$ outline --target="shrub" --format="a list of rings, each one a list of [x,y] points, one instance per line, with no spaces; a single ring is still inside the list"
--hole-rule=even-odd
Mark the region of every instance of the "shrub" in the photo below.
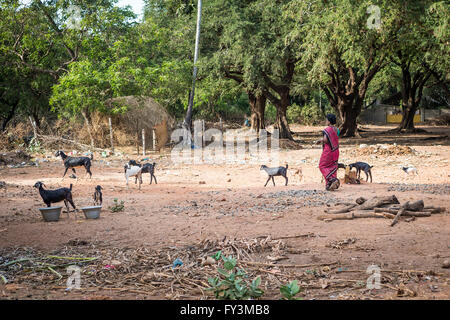
[[[295,298],[295,294],[296,296],[300,291],[300,289],[298,285],[298,281],[296,280],[295,280],[286,285],[284,285],[280,287],[280,291],[283,297],[282,299],[287,300],[298,300],[302,298]]]
[[[250,284],[246,279],[249,277],[243,269],[236,268],[237,261],[230,256],[227,258],[218,253],[214,257],[217,261],[220,255],[221,256],[224,268],[219,268],[217,269],[219,276],[208,278],[208,283],[212,286],[206,290],[213,291],[216,299],[227,300],[239,300],[253,298],[259,298],[264,292],[262,289],[258,288],[261,282],[261,278],[257,276]]]
[[[302,117],[302,107],[298,105],[295,103],[293,103],[287,110],[286,114],[288,122],[291,123],[296,123],[301,121]]]
[[[116,197],[114,200],[114,205],[109,207],[109,210],[112,212],[119,212],[124,210],[124,201],[120,201],[120,203],[119,205],[118,200]]]

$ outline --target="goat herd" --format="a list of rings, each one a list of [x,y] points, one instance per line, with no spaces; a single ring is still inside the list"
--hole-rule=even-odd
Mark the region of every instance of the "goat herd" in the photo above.
[[[77,210],[72,197],[72,184],[67,188],[61,188],[53,190],[44,189],[45,184],[39,181],[35,183],[34,187],[38,189],[44,203],[49,207],[54,203],[64,201],[68,213],[69,211],[68,202],[76,210]],[[139,180],[139,189],[141,189],[142,179],[142,173],[150,173],[150,185],[154,179],[157,185],[157,182],[154,173],[156,163],[149,163],[141,164],[131,159],[124,167],[127,189],[130,177],[135,177],[135,185]],[[72,178],[77,178],[75,167],[84,167],[87,173],[92,179],[92,174],[90,170],[93,154],[89,157],[74,157],[68,156],[62,151],[57,151],[55,155],[62,158],[65,168],[63,179],[69,168],[73,171]],[[275,186],[274,176],[280,176],[284,177],[286,187],[288,183],[287,171],[288,165],[284,166],[270,168],[265,165],[260,166],[260,170],[264,170],[268,175],[268,179],[264,186],[271,180]],[[357,177],[356,181],[359,183],[360,174],[363,170],[366,175],[366,181],[368,181],[369,176],[372,183],[371,165],[363,162],[357,162],[348,165],[349,169],[355,168]],[[95,205],[102,205],[102,187],[98,184],[93,195],[93,200]],[[408,174],[417,174],[417,170],[413,167],[401,167]],[[339,163],[337,168],[346,168],[346,165]],[[301,169],[298,169],[293,175],[301,175]]]
[[[70,203],[74,210],[77,210],[72,198],[72,183],[69,188],[61,188],[53,190],[44,189],[45,185],[43,182],[39,181],[35,183],[34,187],[38,189],[44,203],[49,207],[53,203],[64,201],[68,213],[69,212],[69,208],[68,204]],[[139,178],[139,190],[142,183],[142,173],[150,173],[150,184],[152,184],[153,178],[157,184],[156,176],[154,175],[155,163],[149,163],[141,164],[132,159],[124,166],[127,188],[129,178],[134,176],[136,184]],[[62,151],[57,151],[55,154],[56,157],[62,157],[65,168],[63,179],[70,168],[73,172],[72,178],[76,178],[76,167],[84,167],[87,173],[92,179],[91,162],[93,159],[93,154],[89,157],[74,157],[68,156]],[[97,184],[93,196],[94,205],[101,205],[103,199],[101,186]]]

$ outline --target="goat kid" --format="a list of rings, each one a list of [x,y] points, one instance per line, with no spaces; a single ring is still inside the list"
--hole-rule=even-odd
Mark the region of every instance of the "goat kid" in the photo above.
[[[101,193],[102,187],[99,185],[97,185],[95,189],[95,191],[93,195],[94,205],[102,205],[102,191]]]
[[[128,189],[128,183],[129,177],[130,177],[134,176],[139,179],[139,190],[141,189],[142,179],[142,167],[131,165],[129,164],[125,164],[124,168],[125,172],[126,184]]]
[[[297,169],[289,169],[293,171],[292,175],[296,181],[300,182],[304,179],[303,178],[302,168],[301,167]]]
[[[61,188],[53,190],[48,190],[44,189],[45,184],[39,181],[35,183],[34,187],[39,189],[39,192],[42,198],[44,203],[49,207],[50,207],[52,203],[57,203],[63,200],[67,209],[67,214],[69,217],[69,212],[68,201],[74,209],[77,210],[73,201],[72,196],[72,184],[70,184],[70,188]]]
[[[91,178],[92,178],[92,174],[90,170],[91,164],[92,159],[93,161],[93,155],[91,152],[91,157],[74,157],[68,156],[62,151],[57,151],[55,154],[56,157],[61,156],[62,159],[65,167],[65,171],[63,177],[63,179],[70,167],[75,175],[76,173],[75,168],[78,167],[84,167],[86,170],[86,174],[89,173],[90,177]]]
[[[264,170],[269,176],[268,179],[265,184],[264,186],[265,188],[270,179],[272,179],[273,184],[275,187],[274,176],[282,176],[285,178],[286,182],[285,181],[285,186],[287,186],[288,182],[287,174],[288,164],[286,164],[286,167],[281,167],[283,166],[270,168],[265,165],[260,166],[260,170]]]

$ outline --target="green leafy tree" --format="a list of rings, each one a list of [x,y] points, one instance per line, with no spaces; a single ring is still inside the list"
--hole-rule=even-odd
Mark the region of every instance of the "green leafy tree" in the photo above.
[[[241,88],[247,92],[252,116],[252,127],[257,131],[264,128],[264,111],[268,99],[276,108],[276,126],[280,131],[280,138],[292,138],[286,115],[286,111],[291,102],[291,90],[295,77],[297,59],[295,51],[297,47],[296,43],[284,41],[292,25],[292,19],[285,17],[283,13],[289,1],[272,1],[261,0],[257,1],[211,1],[205,4],[203,16],[204,26],[202,53],[204,57],[201,61],[201,75],[207,74],[217,78],[223,77],[234,80]]]
[[[388,1],[354,1],[350,0],[338,1],[320,1],[310,2],[297,0],[293,2],[290,11],[292,15],[296,17],[297,25],[290,34],[291,41],[302,41],[301,57],[303,65],[308,71],[308,76],[312,83],[320,85],[327,97],[331,106],[335,109],[341,120],[340,128],[342,136],[354,136],[357,132],[357,118],[360,113],[370,83],[375,76],[388,62],[388,56],[391,40],[394,35],[392,31],[392,20],[395,14],[391,9]],[[378,5],[381,15],[381,23],[372,25],[367,9],[374,4]]]
[[[395,130],[413,132],[418,131],[414,126],[414,116],[422,100],[424,90],[434,78],[448,93],[448,81],[449,53],[448,43],[450,39],[448,30],[450,7],[447,2],[423,1],[418,1],[405,3],[400,1],[395,3],[396,13],[396,37],[392,54],[393,67],[401,79],[401,90],[402,120],[400,124]]]

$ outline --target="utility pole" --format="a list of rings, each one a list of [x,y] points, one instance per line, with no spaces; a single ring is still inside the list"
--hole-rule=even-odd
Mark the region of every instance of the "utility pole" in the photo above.
[[[193,110],[193,103],[195,91],[195,83],[197,75],[197,67],[196,65],[198,57],[199,46],[200,32],[201,16],[202,4],[202,0],[198,0],[197,24],[196,29],[195,51],[194,54],[194,63],[193,74],[192,89],[189,96],[188,107],[187,113],[182,126],[185,130],[185,133],[188,133],[186,137],[183,137],[183,143],[186,144],[191,145],[192,140],[191,133],[192,116]]]

